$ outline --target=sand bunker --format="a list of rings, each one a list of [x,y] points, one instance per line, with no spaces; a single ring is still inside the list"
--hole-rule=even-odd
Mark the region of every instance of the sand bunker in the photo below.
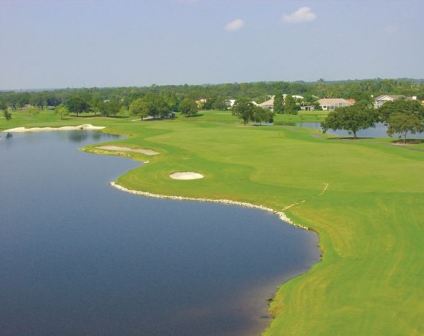
[[[109,151],[126,152],[130,152],[143,154],[149,156],[154,156],[159,154],[158,152],[148,149],[144,149],[140,148],[136,149],[137,148],[133,148],[118,146],[110,146],[104,145],[106,146],[99,146],[96,148]]]
[[[170,178],[177,180],[192,180],[201,179],[205,177],[201,174],[193,172],[177,172],[170,174]]]
[[[94,126],[90,124],[82,124],[84,125],[57,127],[58,128],[52,127],[35,127],[33,128],[19,127],[3,131],[3,132],[14,133],[36,132],[40,132],[59,131],[64,131],[85,130],[100,130],[105,128],[106,127],[98,126]]]

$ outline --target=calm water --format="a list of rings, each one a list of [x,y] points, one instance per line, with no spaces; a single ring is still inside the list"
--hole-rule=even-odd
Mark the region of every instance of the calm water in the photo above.
[[[60,132],[17,135],[7,139],[0,137],[0,331],[1,336],[98,335],[256,335],[270,322],[266,315],[266,300],[281,281],[305,270],[319,258],[315,235],[281,223],[276,216],[259,210],[205,203],[151,199],[124,193],[110,187],[109,182],[124,172],[137,166],[135,162],[119,158],[98,156],[80,152],[78,148],[88,143],[110,140],[111,136],[98,133]]]
[[[383,123],[378,123],[373,127],[358,131],[357,134],[358,137],[384,138],[390,137],[387,134],[387,128]],[[296,123],[295,125],[300,127],[304,127],[317,129],[321,129],[321,123],[317,122],[304,122],[302,123]],[[340,136],[353,136],[348,131],[340,130],[332,131],[334,130],[328,130],[328,133]],[[415,134],[409,134],[408,137],[410,139],[424,139],[424,133],[419,133]],[[392,138],[396,139],[399,137],[395,134]]]

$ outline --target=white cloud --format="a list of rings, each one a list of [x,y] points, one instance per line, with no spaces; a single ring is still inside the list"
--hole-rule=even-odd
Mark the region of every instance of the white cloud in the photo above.
[[[225,30],[228,31],[237,31],[243,28],[245,24],[243,20],[241,19],[236,19],[229,22],[225,25]]]
[[[289,23],[298,23],[309,22],[314,21],[317,17],[317,15],[313,12],[311,8],[307,7],[302,7],[290,14],[284,14],[282,18],[284,22]]]

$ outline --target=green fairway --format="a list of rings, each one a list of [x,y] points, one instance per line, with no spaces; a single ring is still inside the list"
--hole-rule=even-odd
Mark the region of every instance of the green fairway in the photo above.
[[[424,145],[393,146],[390,139],[341,140],[327,138],[316,131],[292,126],[244,126],[229,112],[202,112],[203,116],[188,118],[179,116],[176,120],[142,122],[124,118],[72,118],[61,120],[51,112],[46,111],[32,117],[15,112],[11,121],[0,119],[0,130],[20,126],[49,126],[89,124],[105,126],[109,132],[128,135],[127,139],[114,142],[130,146],[151,149],[161,154],[153,157],[137,154],[137,159],[145,159],[151,162],[119,177],[117,182],[127,188],[161,194],[242,201],[266,206],[279,211],[284,210],[294,222],[318,231],[323,259],[306,273],[291,280],[279,288],[270,308],[274,319],[264,335],[424,335],[424,329],[424,251]],[[205,176],[203,180],[179,181],[170,179],[169,174],[176,171],[197,171]],[[277,121],[317,121],[310,114],[285,120],[279,115]]]

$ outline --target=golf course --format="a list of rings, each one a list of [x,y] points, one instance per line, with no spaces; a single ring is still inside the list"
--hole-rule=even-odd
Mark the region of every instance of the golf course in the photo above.
[[[269,336],[292,335],[424,335],[424,298],[423,282],[424,272],[422,248],[424,244],[424,143],[399,145],[389,138],[367,139],[341,139],[315,130],[279,124],[279,120],[272,126],[244,125],[228,111],[201,111],[198,116],[186,117],[179,114],[175,120],[141,121],[132,117],[113,118],[88,116],[70,117],[63,120],[51,111],[43,111],[35,115],[16,112],[11,120],[0,118],[0,131],[16,127],[55,127],[88,124],[107,127],[101,131],[126,136],[121,140],[103,144],[105,149],[97,149],[94,145],[83,149],[93,153],[125,156],[146,163],[131,171],[125,172],[114,182],[127,189],[163,195],[193,198],[222,199],[259,205],[284,213],[293,223],[318,233],[322,259],[307,272],[290,280],[277,289],[269,307],[273,319],[263,334]],[[190,180],[171,179],[170,175],[177,172],[190,172],[201,174],[202,178]],[[289,121],[294,122],[300,116],[291,116]],[[6,133],[1,133],[0,141],[4,141]],[[115,149],[120,146],[124,147],[123,152]]]

